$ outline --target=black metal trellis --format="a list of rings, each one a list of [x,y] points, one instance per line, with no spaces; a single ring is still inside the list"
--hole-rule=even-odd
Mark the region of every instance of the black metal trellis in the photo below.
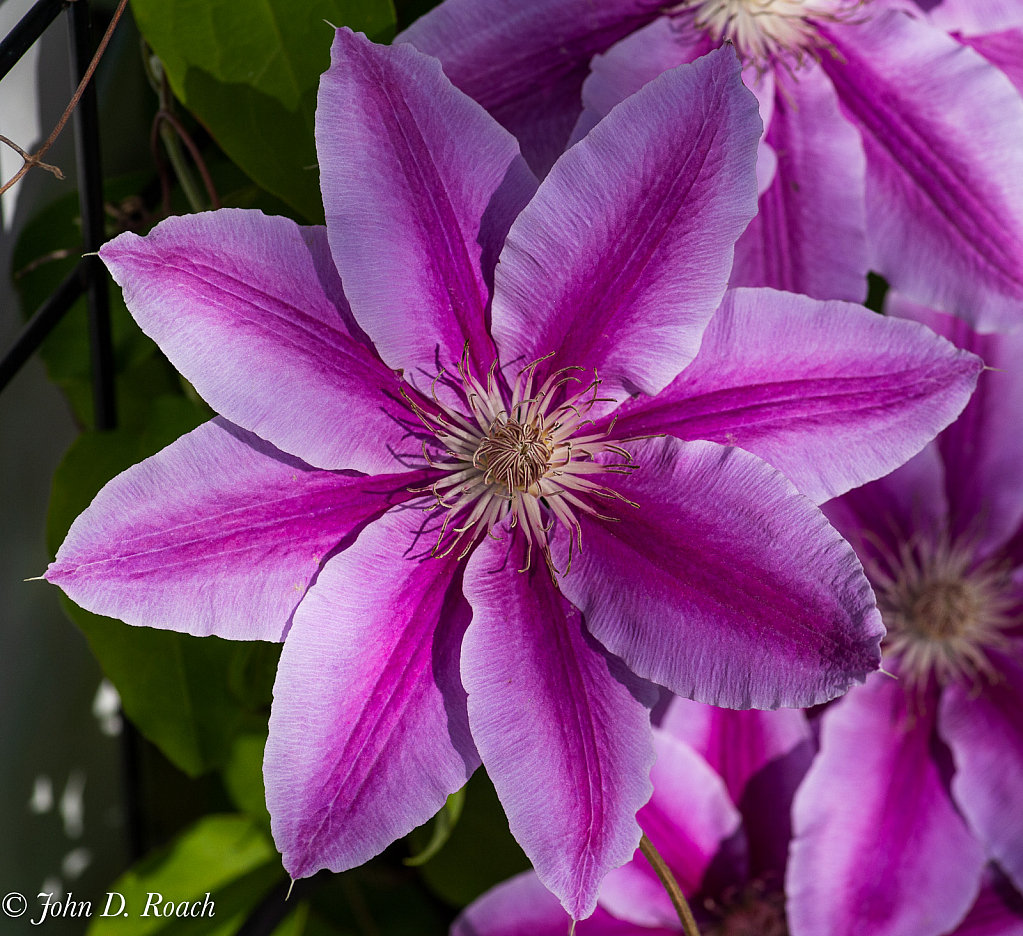
[[[30,319],[0,362],[0,391],[7,385],[81,295],[87,295],[95,427],[101,430],[115,428],[117,423],[107,277],[97,256],[83,256],[79,263]],[[91,61],[92,49],[88,0],[39,0],[0,44],[0,79],[4,76],[61,13],[67,10],[72,86],[77,87]],[[102,171],[100,157],[97,101],[94,85],[89,83],[73,115],[77,170],[84,250],[88,255],[98,250],[104,238]]]
[[[96,430],[113,430],[117,423],[113,352],[109,306],[109,283],[105,268],[95,253],[104,241],[104,205],[97,97],[93,81],[88,84],[73,114],[73,121],[84,256],[28,321],[0,362],[0,392],[7,386],[83,293],[87,300],[94,421]],[[67,14],[72,90],[76,89],[88,69],[93,53],[88,0],[38,0],[0,44],[0,78],[4,77],[63,11]],[[126,718],[122,735],[123,778],[128,848],[132,863],[146,853],[139,784],[139,734]],[[329,871],[294,883],[293,903],[286,902],[292,885],[287,880],[270,891],[242,923],[235,936],[267,936],[285,918],[295,904],[322,884]]]
[[[30,319],[0,362],[0,390],[4,389],[83,293],[87,298],[95,428],[102,431],[116,428],[117,420],[107,274],[98,257],[86,254]],[[77,88],[90,63],[92,54],[88,0],[38,0],[0,44],[0,79],[4,76],[63,11],[67,13],[72,91]],[[73,124],[84,253],[93,254],[104,241],[104,205],[97,102],[94,84],[89,82],[73,115]],[[122,736],[123,779],[128,847],[132,860],[140,859],[145,850],[139,798],[137,732],[126,719]]]

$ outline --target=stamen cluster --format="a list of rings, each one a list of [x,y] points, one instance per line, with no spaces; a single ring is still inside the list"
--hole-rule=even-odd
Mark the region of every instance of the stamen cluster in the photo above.
[[[485,386],[470,373],[465,354],[458,369],[462,384],[457,389],[466,412],[440,400],[436,389],[444,374],[434,381],[430,405],[403,392],[406,401],[429,432],[443,456],[432,454],[426,441],[422,451],[429,465],[445,474],[426,490],[437,498],[433,508],[446,511],[432,555],[444,557],[459,548],[459,558],[466,557],[480,537],[508,517],[510,528],[521,527],[529,547],[523,572],[529,569],[534,543],[544,557],[551,575],[568,573],[575,549],[582,550],[582,528],[575,512],[614,522],[620,519],[598,512],[590,498],[615,499],[634,507],[638,506],[590,477],[601,473],[628,473],[638,467],[629,452],[608,438],[614,423],[604,432],[584,432],[594,421],[586,417],[597,402],[610,402],[597,396],[600,382],[596,375],[583,389],[571,394],[569,386],[580,379],[571,373],[583,368],[572,367],[553,372],[534,393],[534,375],[542,357],[519,372],[510,395],[502,385],[495,361],[488,374]],[[564,570],[555,569],[547,536],[557,521],[571,529],[568,559]],[[607,452],[622,460],[608,463],[596,459]]]
[[[1019,602],[1012,595],[1009,568],[994,561],[977,562],[974,545],[968,540],[953,541],[944,535],[933,538],[919,537],[900,545],[898,556],[885,554],[884,567],[878,563],[867,571],[874,583],[882,616],[888,632],[883,645],[886,655],[899,661],[899,673],[910,686],[922,690],[934,676],[941,685],[961,678],[977,683],[982,676],[993,682],[998,678],[985,650],[1006,647],[1005,630],[1018,624],[1013,614]]]
[[[788,928],[785,911],[785,895],[780,886],[773,886],[761,879],[750,882],[741,888],[731,888],[723,893],[719,900],[706,899],[703,904],[714,919],[709,928],[710,936],[788,936]]]
[[[829,47],[814,23],[848,21],[855,10],[869,0],[683,0],[669,12],[691,15],[694,28],[706,30],[714,41],[730,41],[744,61],[762,70],[773,64],[792,58],[801,66],[807,54],[817,60],[820,50]]]

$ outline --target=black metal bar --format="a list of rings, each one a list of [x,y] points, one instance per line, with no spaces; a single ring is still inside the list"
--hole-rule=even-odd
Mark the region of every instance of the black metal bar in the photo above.
[[[89,277],[89,260],[94,258],[83,258],[35,313],[24,327],[11,348],[0,362],[0,390],[4,389],[60,320],[87,288]]]
[[[57,17],[67,0],[39,0],[22,18],[0,44],[0,78],[3,78]]]
[[[89,82],[73,115],[76,146],[76,160],[84,245],[86,252],[98,251],[104,240],[103,190],[97,100],[94,82]],[[106,271],[97,257],[92,256],[88,289],[89,331],[94,407],[94,425],[97,430],[112,430],[117,425],[113,352],[109,306],[109,292]],[[76,88],[88,69],[93,53],[90,31],[90,20],[87,0],[75,0],[67,9],[72,86]]]

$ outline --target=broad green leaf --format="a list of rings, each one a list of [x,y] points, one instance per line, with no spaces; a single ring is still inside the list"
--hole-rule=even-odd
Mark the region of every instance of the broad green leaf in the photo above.
[[[530,867],[528,860],[511,834],[505,814],[490,779],[482,768],[477,770],[464,788],[465,800],[461,816],[447,841],[435,856],[418,869],[424,880],[436,894],[446,901],[458,907],[465,906],[492,886]],[[409,836],[414,848],[422,848],[429,834],[425,825]]]
[[[242,811],[269,830],[270,816],[266,806],[262,766],[267,733],[241,733],[234,738],[227,761],[222,770],[224,784],[234,804]]]
[[[90,613],[63,598],[64,608],[83,632],[107,676],[117,688],[125,713],[144,735],[155,744],[181,770],[194,777],[222,764],[227,758],[233,738],[245,721],[245,711],[229,687],[227,676],[236,645],[216,637],[199,637],[146,627],[133,627],[117,620]]]
[[[253,180],[313,221],[323,223],[323,209],[319,193],[313,130],[316,93],[320,74],[328,68],[332,26],[349,26],[380,42],[392,38],[396,16],[391,0],[133,0],[132,5],[138,27],[163,63],[175,95],[207,127],[220,146]]]
[[[106,894],[94,909],[87,936],[228,936],[234,933],[241,921],[285,874],[271,839],[252,819],[236,815],[212,815],[203,818],[167,848],[137,864],[107,889],[113,895],[108,917],[100,916],[108,907]],[[185,919],[178,915],[183,907],[204,914]],[[115,915],[120,906],[119,893],[124,899],[124,914]],[[173,903],[173,916],[166,916],[167,902]],[[154,914],[154,906],[159,908],[160,916]]]

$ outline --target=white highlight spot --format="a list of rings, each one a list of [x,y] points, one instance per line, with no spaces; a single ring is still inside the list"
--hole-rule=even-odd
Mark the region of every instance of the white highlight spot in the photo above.
[[[71,771],[60,801],[59,808],[63,823],[65,835],[72,839],[81,837],[84,831],[84,789],[86,781],[86,775],[83,770],[76,768]]]
[[[65,854],[61,867],[63,876],[71,881],[76,880],[88,867],[92,861],[92,852],[87,848],[83,847],[79,847]]]
[[[121,716],[121,702],[118,692],[111,682],[104,678],[99,685],[92,706],[92,713],[98,719],[100,730],[106,735],[112,737],[118,736],[123,728],[123,720]]]
[[[50,777],[46,775],[38,775],[35,780],[31,797],[29,803],[30,810],[36,814],[43,814],[52,809],[54,803],[53,786]]]

